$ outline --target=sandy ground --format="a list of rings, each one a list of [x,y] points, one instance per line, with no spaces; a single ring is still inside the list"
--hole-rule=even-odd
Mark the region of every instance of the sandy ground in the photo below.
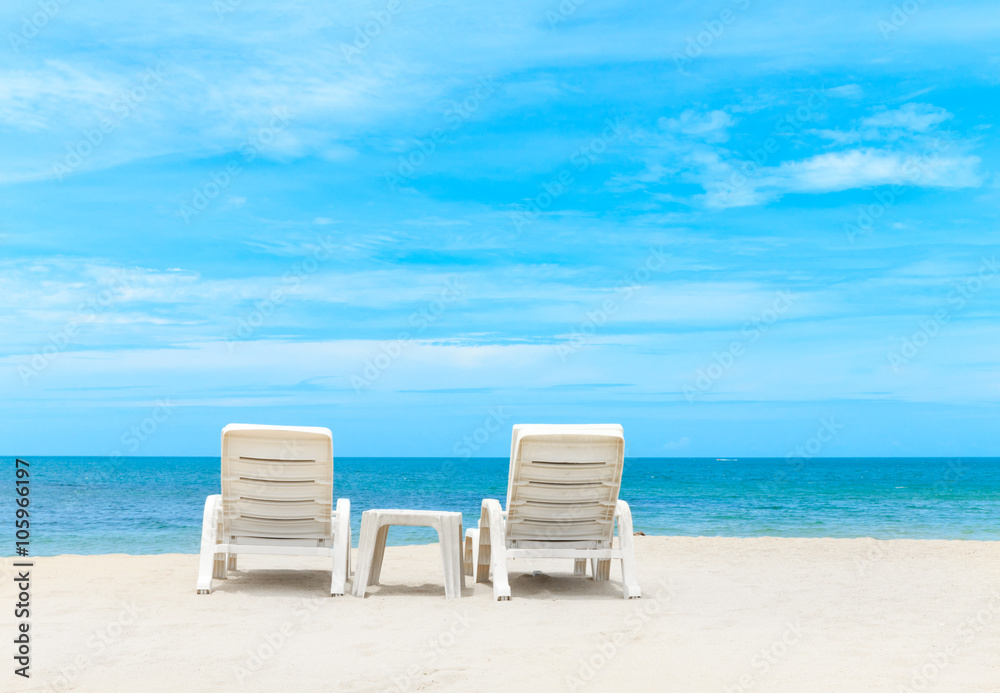
[[[636,537],[643,600],[623,601],[617,566],[609,583],[571,576],[572,562],[511,561],[512,601],[494,603],[490,584],[468,583],[460,600],[444,600],[438,545],[387,548],[380,587],[370,588],[367,599],[326,597],[330,573],[321,559],[246,557],[228,581],[216,581],[213,595],[195,595],[197,556],[65,556],[36,559],[32,574],[31,680],[13,675],[14,589],[10,559],[4,559],[0,637],[8,643],[0,691],[494,691],[624,690],[734,693],[776,691],[1000,691],[1000,542]]]

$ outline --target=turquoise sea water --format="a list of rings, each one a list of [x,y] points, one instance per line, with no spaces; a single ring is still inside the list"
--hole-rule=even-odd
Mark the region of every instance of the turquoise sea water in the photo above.
[[[784,459],[740,459],[736,460],[628,458],[621,495],[631,506],[636,530],[658,535],[913,538],[1000,540],[1000,458],[912,458],[812,459],[797,467]],[[127,553],[134,554],[197,553],[205,496],[219,492],[219,459],[210,457],[107,458],[103,457],[28,457],[31,473],[31,555]],[[335,460],[335,496],[351,499],[354,542],[356,546],[361,511],[370,507],[462,510],[467,527],[477,522],[482,498],[505,499],[508,460],[502,459],[388,458],[339,458]],[[7,527],[6,537],[0,529],[1,555],[14,555],[14,457],[0,457],[0,483],[10,490],[0,495],[0,527]],[[390,530],[389,543],[422,543],[437,540],[431,529],[397,527]]]

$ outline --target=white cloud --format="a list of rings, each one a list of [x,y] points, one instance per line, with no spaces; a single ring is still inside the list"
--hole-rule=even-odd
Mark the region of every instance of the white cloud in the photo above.
[[[980,185],[980,177],[974,172],[980,158],[973,156],[939,156],[896,152],[873,149],[855,149],[848,151],[818,155],[801,161],[782,164],[771,173],[763,177],[765,187],[785,188],[796,192],[827,192],[892,184],[938,187],[974,187]]]
[[[930,104],[908,103],[898,109],[882,111],[861,120],[861,126],[868,128],[891,129],[900,129],[920,133],[926,132],[952,117],[948,111]]]
[[[835,144],[840,145],[848,145],[860,142],[863,138],[860,132],[855,129],[846,130],[826,129],[813,129],[806,132],[810,134],[829,140]]]
[[[824,90],[826,94],[838,98],[844,98],[856,100],[862,98],[865,93],[860,85],[852,83]]]
[[[949,133],[935,131],[938,126],[953,117],[947,110],[929,104],[909,103],[897,109],[882,110],[856,121],[850,129],[803,130],[802,136],[815,135],[847,148],[782,162],[792,148],[781,140],[774,155],[751,161],[739,149],[759,146],[760,136],[749,146],[740,141],[736,146],[719,146],[728,140],[735,120],[724,110],[701,112],[688,109],[675,118],[659,118],[656,131],[634,130],[630,141],[642,148],[638,158],[644,163],[643,170],[612,176],[607,187],[617,193],[646,190],[653,200],[676,202],[680,200],[662,187],[676,182],[700,184],[705,192],[686,199],[713,208],[745,207],[765,204],[789,193],[825,193],[887,185],[951,188],[981,187],[980,158],[968,153],[968,145]],[[855,84],[835,88],[845,97],[861,93]],[[878,146],[856,146],[862,142],[873,142]]]
[[[77,125],[93,118],[96,112],[108,108],[115,96],[123,90],[126,83],[121,79],[104,75],[96,76],[59,61],[47,61],[44,65],[34,70],[7,70],[0,73],[0,123],[27,132],[45,131],[64,124],[66,118]]]
[[[856,125],[846,130],[828,129],[808,131],[836,144],[852,144],[864,141],[890,141],[914,139],[930,133],[942,123],[952,118],[952,114],[945,109],[924,103],[907,103],[899,108],[890,110],[884,109],[857,121]]]
[[[658,124],[663,130],[680,133],[709,142],[725,142],[729,137],[727,129],[736,123],[727,112],[720,110],[715,110],[704,113],[700,113],[691,109],[686,109],[676,118],[660,118]]]
[[[745,206],[767,202],[787,193],[823,193],[887,185],[952,188],[979,187],[983,182],[977,170],[979,157],[957,154],[943,155],[936,152],[917,153],[865,148],[817,155],[803,160],[782,163],[778,166],[758,169],[757,174],[748,178],[726,176],[711,183],[706,180],[704,200],[707,206],[717,208]]]

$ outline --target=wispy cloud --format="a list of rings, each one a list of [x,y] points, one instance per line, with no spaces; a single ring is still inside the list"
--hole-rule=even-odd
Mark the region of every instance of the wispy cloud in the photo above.
[[[897,109],[882,109],[869,116],[859,119],[853,128],[845,130],[817,130],[813,132],[838,144],[848,144],[867,141],[911,139],[930,132],[954,116],[945,109],[924,103],[908,103]]]
[[[724,142],[729,138],[728,129],[736,123],[730,114],[722,110],[715,110],[705,113],[701,113],[688,108],[675,118],[661,118],[658,124],[662,130],[676,132],[702,139],[707,142]]]
[[[980,158],[973,156],[938,156],[873,149],[856,149],[834,153],[820,154],[801,161],[787,162],[775,167],[761,169],[758,175],[734,195],[724,191],[720,193],[708,192],[704,198],[707,206],[721,208],[769,202],[789,193],[819,194],[888,185],[952,188],[979,187],[983,181],[977,171]]]
[[[970,188],[982,186],[981,158],[968,152],[972,145],[957,139],[953,133],[938,133],[938,127],[953,117],[947,110],[928,104],[908,104],[896,109],[883,109],[854,120],[850,128],[841,130],[798,127],[797,137],[813,139],[815,149],[824,147],[823,139],[842,146],[867,142],[869,146],[857,146],[795,159],[788,156],[797,150],[784,143],[798,116],[783,115],[778,127],[747,148],[731,141],[735,120],[722,109],[701,113],[688,109],[675,118],[659,118],[656,130],[637,130],[631,139],[642,147],[643,170],[613,177],[608,185],[616,191],[648,190],[659,199],[679,199],[656,188],[674,183],[697,183],[704,191],[688,198],[712,209],[753,206],[770,203],[789,193],[820,194],[889,185],[935,188]],[[809,122],[804,115],[799,122]]]
[[[881,111],[873,115],[862,119],[861,123],[863,127],[877,128],[890,130],[902,130],[921,133],[926,132],[952,117],[947,110],[928,104],[908,103],[898,109]]]

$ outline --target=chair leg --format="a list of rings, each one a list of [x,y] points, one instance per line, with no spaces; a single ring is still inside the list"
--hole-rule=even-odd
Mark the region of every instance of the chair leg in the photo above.
[[[485,526],[475,530],[470,530],[475,532],[476,541],[478,548],[476,552],[475,581],[480,583],[489,581],[491,574],[491,551],[489,527]]]
[[[230,553],[228,556],[227,571],[233,571],[237,570],[237,554]]]
[[[229,559],[229,553],[216,553],[213,565],[213,579],[218,579],[223,580],[227,579],[227,570]],[[222,531],[221,502],[220,507],[216,515],[216,524],[217,526],[216,537],[222,537]]]
[[[482,504],[482,517],[480,522],[481,532],[488,527],[490,564],[492,575],[494,598],[498,601],[505,601],[510,599],[510,590],[506,562],[506,550],[501,513],[501,508],[498,501],[493,499],[485,499]],[[480,560],[482,560],[483,544],[481,544],[480,553]]]
[[[610,577],[610,573],[611,559],[595,559],[592,561],[593,579],[595,581],[607,581]]]
[[[464,565],[464,574],[475,578],[476,568],[478,564],[478,554],[479,544],[478,529],[470,529],[465,532],[464,555],[463,563]]]
[[[586,574],[587,559],[574,559],[574,576],[585,576]]]
[[[346,582],[349,575],[350,567],[351,536],[350,521],[350,501],[346,499],[338,499],[332,520],[335,529],[334,542],[334,551],[331,581],[331,596],[343,596],[345,592]]]
[[[638,584],[634,545],[632,518],[629,506],[625,501],[619,500],[616,506],[615,516],[617,527],[619,545],[622,555],[623,596],[627,599],[641,598],[641,590]]]
[[[197,585],[197,594],[210,594],[212,590],[212,580],[216,570],[217,559],[216,548],[219,542],[219,523],[221,516],[222,499],[221,495],[209,495],[206,500],[203,516],[203,525]]]
[[[457,566],[459,570],[459,595],[461,595],[461,590],[464,590],[466,583],[465,579],[466,575],[463,547],[462,544],[464,535],[463,528],[462,519],[460,515],[457,521],[457,541],[456,545],[457,549]]]
[[[224,553],[215,554],[213,565],[213,579],[223,580],[227,579],[227,570],[228,554]]]

